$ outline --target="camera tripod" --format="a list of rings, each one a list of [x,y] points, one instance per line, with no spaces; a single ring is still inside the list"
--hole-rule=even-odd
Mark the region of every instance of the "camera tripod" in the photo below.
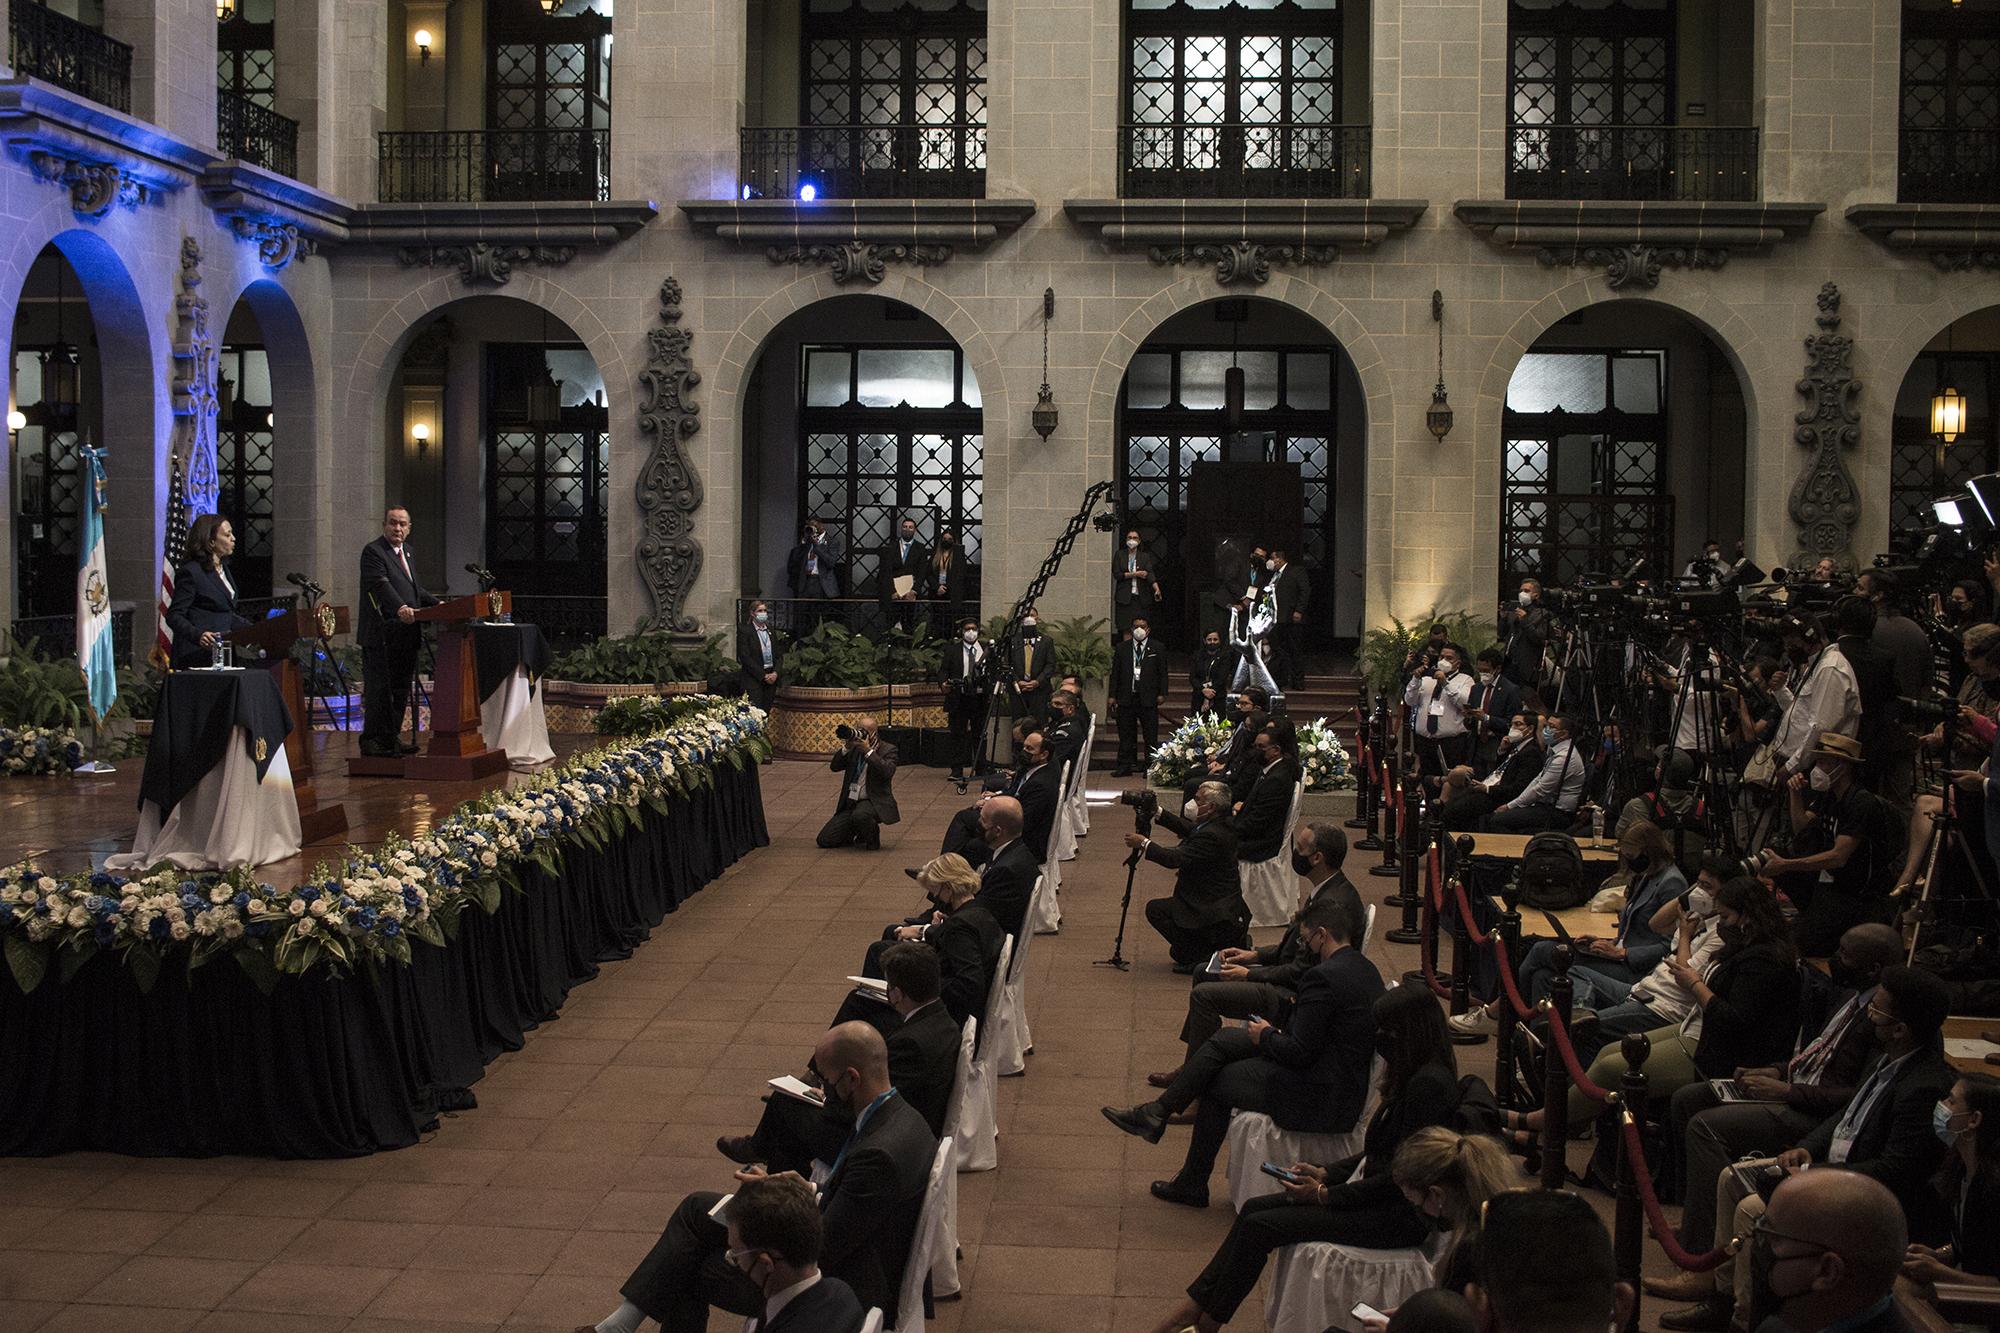
[[[1949,777],[1959,722],[1955,711],[1943,721],[1943,743],[1940,766],[1944,775],[1940,810],[1932,815],[1932,825],[1919,861],[1921,890],[1914,903],[1899,904],[1898,912],[1909,916],[1908,957],[1916,957],[1925,925],[1936,922],[1945,903],[1983,903],[1990,912],[1994,906],[1993,886],[1979,858],[1974,856],[1961,827],[1963,817],[1958,810],[1961,793]],[[1946,900],[1937,893],[1938,868],[1948,850],[1956,855],[1969,872],[1975,893],[1962,893]]]
[[[1672,668],[1678,684],[1665,740],[1670,750],[1687,749],[1698,765],[1695,783],[1699,813],[1692,822],[1719,839],[1722,849],[1733,860],[1741,855],[1742,844],[1735,818],[1738,791],[1732,766],[1723,760],[1724,751],[1721,712],[1721,673],[1732,665],[1731,657],[1712,648],[1698,625],[1689,629],[1678,664]],[[1673,828],[1677,858],[1682,854],[1689,822],[1676,818]],[[1690,707],[1693,711],[1693,745],[1684,747],[1679,744]],[[1663,765],[1660,784],[1664,786],[1665,770]],[[1740,690],[1745,682],[1733,681]]]

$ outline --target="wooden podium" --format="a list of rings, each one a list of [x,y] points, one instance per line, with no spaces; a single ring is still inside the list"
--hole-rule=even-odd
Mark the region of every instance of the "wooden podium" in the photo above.
[[[317,641],[350,632],[349,608],[324,606],[290,611],[230,632],[227,638],[232,644],[262,648],[272,662],[278,686],[293,723],[284,743],[299,812],[302,842],[308,844],[338,836],[349,827],[344,805],[337,802],[320,806],[315,793],[313,751],[301,672],[290,651],[298,640]]]
[[[414,612],[414,622],[438,624],[430,708],[432,728],[425,751],[409,757],[358,756],[349,760],[349,774],[356,776],[384,776],[450,781],[475,780],[507,769],[507,754],[487,748],[481,730],[474,647],[470,629],[472,622],[511,613],[511,593],[497,590],[454,598]]]

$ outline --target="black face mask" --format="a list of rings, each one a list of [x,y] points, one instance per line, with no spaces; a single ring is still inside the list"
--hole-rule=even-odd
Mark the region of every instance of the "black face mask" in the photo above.
[[[1776,1291],[1773,1282],[1773,1270],[1778,1261],[1770,1242],[1761,1236],[1753,1235],[1749,1250],[1749,1328],[1760,1328],[1765,1321],[1778,1315],[1786,1301],[1801,1293],[1782,1294]]]
[[[1720,939],[1725,947],[1732,950],[1742,943],[1744,935],[1743,929],[1740,925],[1732,925],[1724,923],[1719,923],[1716,928]]]
[[[830,1079],[823,1084],[825,1100],[820,1112],[821,1119],[831,1126],[836,1126],[845,1133],[852,1131],[855,1118],[853,1113],[842,1098],[836,1092]]]
[[[1295,851],[1291,853],[1290,862],[1295,873],[1302,877],[1311,875],[1312,863],[1309,856],[1301,855]]]
[[[1627,858],[1627,862],[1634,875],[1643,875],[1650,869],[1650,853],[1640,852]]]
[[[1873,976],[1868,970],[1846,962],[1836,954],[1828,963],[1828,973],[1831,980],[1838,986],[1844,989],[1859,991],[1872,984]]]

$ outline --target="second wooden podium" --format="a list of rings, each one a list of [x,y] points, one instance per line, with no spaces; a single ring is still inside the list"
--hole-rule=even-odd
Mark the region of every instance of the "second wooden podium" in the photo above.
[[[414,622],[438,624],[430,705],[431,730],[420,754],[408,756],[357,756],[349,760],[349,775],[396,777],[449,781],[476,779],[507,769],[506,753],[488,748],[481,730],[471,623],[511,613],[511,593],[496,590],[454,598],[414,612]]]

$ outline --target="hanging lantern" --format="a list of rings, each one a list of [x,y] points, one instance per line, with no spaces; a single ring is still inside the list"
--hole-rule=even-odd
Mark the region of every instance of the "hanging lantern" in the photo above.
[[[552,430],[559,427],[561,415],[561,393],[562,381],[554,379],[545,374],[543,382],[531,383],[527,386],[527,411],[530,424],[539,430]]]
[[[539,0],[541,10],[545,16],[553,16],[562,6],[565,0]]]
[[[42,385],[42,406],[52,417],[66,422],[72,419],[80,405],[80,367],[76,347],[61,339],[40,354]]]
[[[1224,404],[1226,429],[1232,433],[1239,432],[1242,428],[1246,396],[1246,373],[1240,366],[1232,364],[1224,373]]]
[[[236,16],[236,7],[232,0],[216,0],[216,14],[219,23],[228,23]]]
[[[1454,422],[1454,415],[1449,403],[1443,376],[1442,299],[1441,291],[1434,290],[1432,297],[1432,315],[1437,328],[1437,376],[1432,399],[1425,416],[1426,427],[1436,440],[1442,442],[1451,430]]]
[[[1037,401],[1031,412],[1031,426],[1045,442],[1056,430],[1059,419],[1048,378],[1048,331],[1054,308],[1054,292],[1051,286],[1045,290],[1043,300],[1044,330],[1042,354],[1043,374]]]
[[[1967,420],[1967,397],[1949,383],[1938,389],[1931,400],[1930,419],[1930,433],[1943,443],[1950,444],[1965,432]]]

